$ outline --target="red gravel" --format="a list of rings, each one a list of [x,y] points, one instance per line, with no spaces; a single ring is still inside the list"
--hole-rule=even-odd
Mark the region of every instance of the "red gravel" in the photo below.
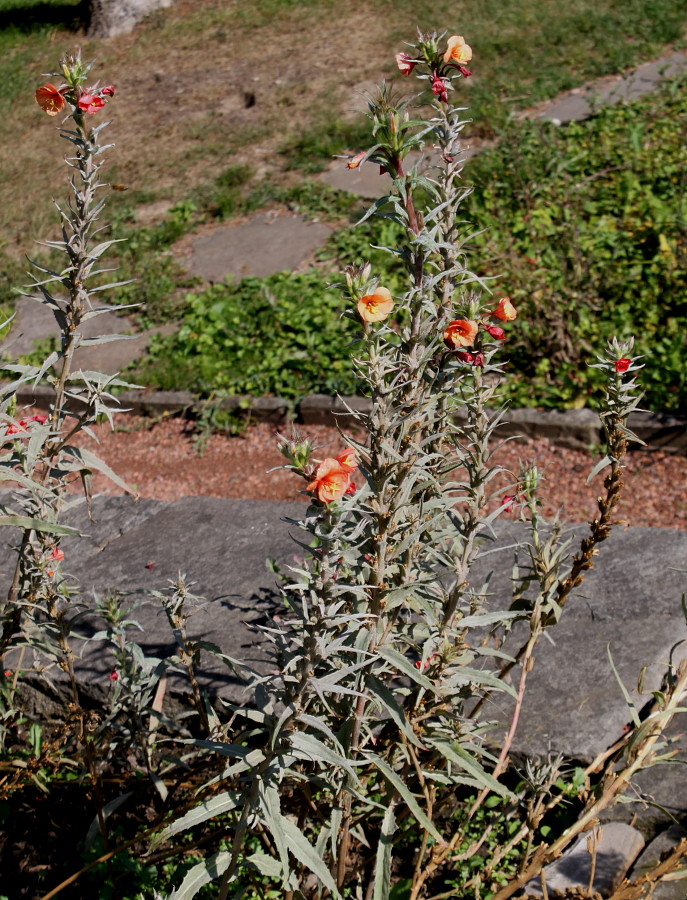
[[[87,436],[81,439],[143,497],[171,500],[190,495],[276,500],[305,499],[300,481],[287,470],[267,471],[284,463],[283,457],[276,451],[275,429],[265,424],[252,427],[242,437],[211,436],[202,456],[197,454],[187,423],[177,418],[170,418],[151,426],[149,420],[131,417],[119,420],[121,430],[112,432],[104,426],[95,429],[101,443],[97,446]],[[687,458],[665,453],[639,450],[628,454],[624,492],[618,511],[618,521],[633,525],[687,529]],[[541,492],[545,516],[551,516],[559,510],[566,521],[577,522],[588,519],[594,514],[596,497],[602,490],[603,474],[596,477],[590,485],[584,483],[597,459],[584,452],[555,447],[543,439],[520,443],[510,442],[498,451],[494,460],[516,474],[519,470],[519,460],[534,462],[544,475]],[[300,431],[319,446],[319,457],[337,454],[343,447],[335,428],[320,426],[302,426]],[[100,476],[94,480],[96,491],[120,492],[117,488]]]

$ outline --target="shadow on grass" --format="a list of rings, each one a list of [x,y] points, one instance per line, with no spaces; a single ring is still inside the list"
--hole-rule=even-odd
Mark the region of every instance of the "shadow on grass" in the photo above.
[[[42,30],[48,27],[59,27],[69,30],[76,30],[86,25],[89,18],[89,5],[88,0],[55,0],[55,2],[24,3],[17,1],[8,6],[0,2],[0,32],[12,30],[27,34]]]

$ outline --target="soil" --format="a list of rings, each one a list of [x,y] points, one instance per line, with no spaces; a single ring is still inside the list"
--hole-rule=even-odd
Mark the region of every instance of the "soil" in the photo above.
[[[264,423],[251,427],[241,437],[210,436],[202,454],[198,452],[192,424],[180,418],[167,418],[153,425],[149,419],[128,417],[114,433],[104,426],[94,429],[100,444],[85,436],[80,439],[143,497],[169,501],[186,496],[203,496],[274,500],[307,500],[302,484],[294,474],[284,469],[271,470],[286,462],[276,449],[276,429]],[[544,439],[510,442],[495,453],[494,461],[508,470],[501,478],[502,487],[516,483],[520,462],[535,463],[544,476],[541,489],[544,513],[548,518],[558,513],[571,523],[589,520],[596,511],[596,498],[602,491],[603,474],[596,476],[589,485],[585,482],[597,459],[588,453],[554,446]],[[616,518],[624,524],[685,529],[687,525],[687,458],[659,451],[636,450],[627,456],[625,487]],[[336,428],[321,426],[300,426],[299,431],[318,445],[317,458],[334,455],[344,447]],[[95,490],[116,493],[120,490],[101,476],[94,479]],[[509,516],[518,517],[520,513],[517,503]]]

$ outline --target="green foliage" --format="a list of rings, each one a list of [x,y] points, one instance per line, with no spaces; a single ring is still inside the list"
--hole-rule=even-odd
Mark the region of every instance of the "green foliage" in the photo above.
[[[649,367],[643,382],[647,405],[655,410],[687,410],[687,376],[684,365],[687,329],[687,201],[685,197],[687,153],[687,82],[670,85],[652,97],[630,105],[607,108],[588,121],[562,127],[532,122],[512,126],[497,148],[476,161],[470,174],[476,185],[470,208],[477,227],[486,230],[474,243],[485,263],[482,274],[499,274],[498,291],[509,294],[520,312],[508,350],[516,378],[510,389],[515,402],[526,404],[535,391],[540,403],[552,406],[584,406],[598,389],[599,375],[584,364],[595,346],[613,336],[635,334],[637,352],[661,364]]]
[[[350,345],[357,332],[356,325],[342,318],[339,292],[327,287],[318,271],[304,273],[280,273],[265,279],[247,278],[236,284],[217,285],[186,298],[186,311],[179,333],[153,342],[150,353],[150,363],[139,372],[140,377],[164,389],[188,389],[204,393],[219,389],[231,394],[248,393],[258,395],[269,393],[295,398],[314,391],[352,393],[357,385],[350,364]]]

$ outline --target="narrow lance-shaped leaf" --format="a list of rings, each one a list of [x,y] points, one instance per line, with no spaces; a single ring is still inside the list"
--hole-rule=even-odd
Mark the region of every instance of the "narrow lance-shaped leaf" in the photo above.
[[[391,769],[385,761],[373,754],[367,754],[367,759],[375,765],[383,776],[398,793],[422,827],[440,844],[444,845],[445,841],[434,825],[422,810],[417,800],[396,772]]]
[[[394,812],[394,805],[390,804],[384,817],[381,829],[375,864],[375,878],[373,900],[388,900],[390,891],[391,868],[393,844],[393,836],[396,830],[396,822]]]

